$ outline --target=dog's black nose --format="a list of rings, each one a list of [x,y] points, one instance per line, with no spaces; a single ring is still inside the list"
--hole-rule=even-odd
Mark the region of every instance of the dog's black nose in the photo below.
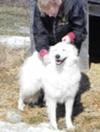
[[[60,57],[60,55],[58,54],[54,57],[57,59],[61,58]]]

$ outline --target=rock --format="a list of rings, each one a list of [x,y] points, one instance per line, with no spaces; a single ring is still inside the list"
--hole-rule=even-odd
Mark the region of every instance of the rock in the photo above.
[[[21,121],[21,116],[19,112],[15,110],[9,110],[6,115],[7,122],[8,121],[14,123],[22,122]]]
[[[50,127],[48,123],[42,123],[38,125],[34,126],[32,126],[28,124],[22,122],[13,124],[13,123],[6,122],[0,121],[0,132],[65,132],[60,130],[55,130],[51,128]]]
[[[52,129],[48,123],[42,123],[34,127],[30,127],[28,128],[28,132],[65,132],[63,131]]]
[[[12,124],[8,122],[6,122],[0,121],[0,132],[27,132],[28,126],[28,125],[24,123],[20,123]]]

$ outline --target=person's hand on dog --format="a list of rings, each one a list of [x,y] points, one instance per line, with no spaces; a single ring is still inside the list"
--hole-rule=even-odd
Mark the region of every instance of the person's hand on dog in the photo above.
[[[65,41],[66,43],[70,43],[71,41],[68,35],[64,36],[62,39],[62,41]]]
[[[41,57],[44,64],[47,65],[50,63],[49,54],[47,50],[46,49],[42,49],[41,51],[40,49],[39,56]]]
[[[62,41],[65,41],[67,43],[74,43],[75,37],[75,33],[74,32],[70,32],[62,38]]]
[[[50,59],[48,54],[47,54],[43,56],[43,62],[46,66],[47,65],[50,63]]]

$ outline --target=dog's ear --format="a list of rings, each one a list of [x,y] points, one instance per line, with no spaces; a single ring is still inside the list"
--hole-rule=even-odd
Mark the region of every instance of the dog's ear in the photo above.
[[[73,63],[77,63],[78,65],[79,61],[78,50],[74,45],[70,45],[72,46],[71,49],[70,64],[71,66]]]
[[[74,55],[77,53],[74,54],[69,57],[68,65],[69,63],[70,66],[74,64],[78,64],[79,66],[79,56],[78,55]]]
[[[52,53],[54,52],[55,48],[55,46],[50,46],[49,53],[53,54]]]
[[[78,56],[78,49],[74,46],[72,47],[74,55],[77,56]]]
[[[54,46],[50,46],[49,53],[49,58],[52,58],[54,53]]]

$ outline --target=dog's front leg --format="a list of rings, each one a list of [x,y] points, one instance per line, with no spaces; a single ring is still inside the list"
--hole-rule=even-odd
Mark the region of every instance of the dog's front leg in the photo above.
[[[65,104],[66,114],[66,125],[68,129],[74,129],[74,125],[72,123],[72,112],[73,108],[74,98],[68,98],[68,99]]]
[[[57,129],[56,115],[56,104],[57,106],[56,101],[50,99],[49,101],[48,99],[46,103],[47,105],[48,116],[50,121],[51,126],[55,129]]]
[[[25,103],[24,102],[24,98],[20,93],[20,96],[18,102],[18,109],[22,111],[24,111]]]

